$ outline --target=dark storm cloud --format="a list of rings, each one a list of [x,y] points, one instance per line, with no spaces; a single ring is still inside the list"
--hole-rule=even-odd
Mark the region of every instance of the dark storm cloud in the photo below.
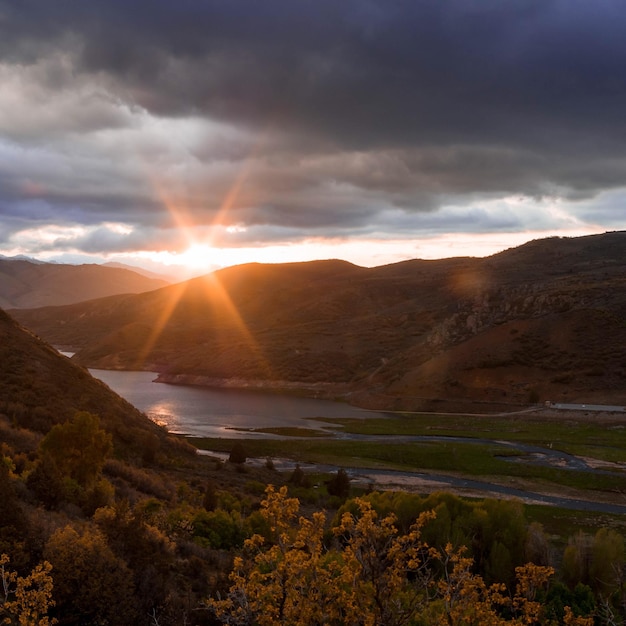
[[[385,222],[400,229],[402,212],[426,214],[446,205],[467,203],[513,194],[583,200],[604,190],[623,186],[626,179],[626,7],[618,1],[544,0],[519,1],[435,0],[218,0],[0,1],[0,79],[7,88],[23,89],[24,103],[41,103],[35,115],[28,106],[0,108],[0,137],[13,143],[5,159],[0,144],[0,182],[6,180],[3,214],[26,198],[33,213],[62,210],[66,219],[94,225],[107,220],[160,227],[175,223],[163,204],[185,204],[199,224],[209,224],[220,215],[223,201],[239,185],[229,209],[229,220],[274,232],[273,226],[332,233],[349,229],[380,230]],[[146,115],[153,119],[197,119],[219,126],[206,141],[183,139],[177,134],[149,142],[140,127]],[[159,182],[176,190],[166,199],[141,181],[148,165],[159,172]],[[501,222],[475,208],[457,223],[484,223],[487,229]],[[98,235],[112,246],[131,246],[132,238],[102,231]],[[43,154],[23,155],[23,146],[44,146]],[[81,244],[90,249],[101,245],[91,236]],[[241,184],[237,183],[237,169],[249,169]],[[515,225],[517,217],[505,216],[501,223]],[[611,208],[604,205],[602,219],[610,220]],[[39,192],[22,183],[36,179]],[[51,155],[56,164],[41,164]]]
[[[564,133],[582,141],[587,134],[596,143],[612,142],[616,125],[623,129],[626,10],[620,2],[540,1],[488,2],[459,1],[297,1],[285,0],[212,2],[118,1],[82,3],[36,1],[4,4],[2,46],[4,58],[29,60],[56,45],[71,45],[79,68],[87,73],[101,73],[114,80],[123,94],[154,112],[181,115],[194,111],[256,125],[276,124],[306,133],[317,133],[345,147],[426,143],[506,143],[511,141],[548,148]]]

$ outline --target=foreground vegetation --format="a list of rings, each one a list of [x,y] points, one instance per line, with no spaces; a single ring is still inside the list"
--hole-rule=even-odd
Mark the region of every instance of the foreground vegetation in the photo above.
[[[266,467],[254,470],[246,466],[242,445],[232,447],[230,463],[203,457],[160,455],[139,467],[116,457],[112,439],[94,414],[79,412],[63,424],[56,424],[44,437],[1,421],[0,497],[4,505],[0,513],[1,586],[0,615],[10,624],[220,624],[549,624],[612,624],[621,619],[626,600],[624,538],[616,529],[600,528],[555,540],[538,521],[530,521],[529,508],[516,501],[470,500],[443,493],[421,496],[407,493],[375,492],[355,497],[345,472],[312,478],[298,469],[287,476]]]
[[[472,571],[475,561],[465,555],[465,547],[455,548],[449,541],[437,548],[423,540],[424,527],[438,517],[434,510],[422,512],[406,531],[399,532],[397,515],[390,513],[381,518],[368,500],[357,499],[352,504],[356,511],[344,510],[332,528],[333,541],[326,534],[326,518],[322,512],[315,513],[311,519],[297,517],[299,506],[297,499],[287,497],[287,490],[269,487],[261,509],[269,528],[270,541],[258,534],[246,541],[244,557],[237,557],[230,577],[231,585],[225,599],[209,600],[208,607],[221,623],[266,626],[274,624],[305,625],[347,624],[362,625],[439,624],[443,625],[478,624],[482,626],[512,624],[562,623],[569,625],[592,626],[593,617],[576,615],[593,611],[593,596],[580,585],[573,593],[554,585],[551,596],[546,592],[553,568],[530,563],[515,568],[514,587],[500,582],[489,583]]]
[[[508,624],[613,624],[626,617],[625,555],[623,535],[616,529],[619,518],[604,517],[607,528],[545,507],[527,507],[517,501],[473,500],[438,492],[427,496],[405,493],[355,491],[343,470],[331,475],[308,476],[299,469],[286,476],[273,470],[271,459],[255,470],[245,463],[251,441],[230,445],[230,462],[192,455],[182,443],[128,457],[96,415],[84,411],[40,434],[0,418],[0,548],[4,597],[0,597],[0,615],[10,623],[109,624],[324,624]],[[27,611],[35,617],[25,623],[18,620]]]

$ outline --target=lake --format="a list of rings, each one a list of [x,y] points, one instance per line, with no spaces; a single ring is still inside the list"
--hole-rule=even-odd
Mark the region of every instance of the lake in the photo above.
[[[133,372],[90,369],[90,373],[155,421],[173,433],[199,437],[244,438],[282,438],[275,435],[249,432],[249,429],[271,427],[295,427],[322,430],[328,428],[328,424],[318,422],[313,418],[356,418],[387,417],[382,413],[361,409],[339,402],[242,390],[222,389],[154,383],[157,374],[143,371]]]

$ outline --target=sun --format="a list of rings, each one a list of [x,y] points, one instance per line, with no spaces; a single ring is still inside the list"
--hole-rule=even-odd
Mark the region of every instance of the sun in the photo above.
[[[207,244],[198,243],[194,243],[182,252],[175,256],[177,263],[191,270],[204,270],[209,271],[223,265],[220,261],[220,255],[218,250]]]

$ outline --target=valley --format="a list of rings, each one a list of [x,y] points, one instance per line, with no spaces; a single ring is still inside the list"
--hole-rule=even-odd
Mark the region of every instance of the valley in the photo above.
[[[248,463],[259,468],[269,457],[284,472],[291,472],[297,463],[310,472],[335,473],[340,467],[347,470],[354,484],[364,488],[371,484],[380,489],[401,489],[416,493],[443,489],[463,496],[504,498],[599,513],[626,513],[626,502],[620,503],[620,494],[626,493],[626,414],[623,407],[592,406],[587,412],[569,404],[567,409],[536,407],[508,414],[418,414],[360,411],[346,404],[243,390],[225,390],[153,383],[151,373],[95,370],[91,372],[172,432],[181,435],[210,455],[226,455],[237,440],[243,443],[250,456]]]
[[[350,524],[371,520],[370,534],[389,529],[403,543],[421,514],[430,554],[445,560],[450,541],[467,553],[476,580],[503,583],[513,593],[516,568],[529,566],[555,578],[550,588],[568,594],[571,584],[590,598],[586,616],[603,607],[603,588],[589,573],[609,562],[615,571],[625,571],[626,466],[624,232],[575,240],[543,240],[485,259],[450,259],[439,262],[417,261],[370,269],[333,261],[272,266],[252,264],[140,294],[115,295],[65,306],[10,310],[18,321],[0,311],[0,493],[9,506],[0,510],[0,549],[24,576],[42,563],[52,563],[50,616],[90,615],[110,623],[215,624],[206,606],[217,607],[229,588],[229,574],[254,542],[266,542],[258,557],[275,552],[272,515],[284,515],[285,537],[297,537],[323,516],[324,555],[343,560],[342,544],[330,537],[343,527],[351,543]],[[78,562],[90,562],[78,591],[71,592]],[[75,351],[71,359],[59,354],[49,343]],[[92,594],[103,582],[116,596]],[[440,565],[428,562],[429,576],[439,576]],[[291,512],[303,509],[299,530]],[[559,606],[557,600],[544,599],[545,607]],[[585,570],[573,559],[589,559]]]

